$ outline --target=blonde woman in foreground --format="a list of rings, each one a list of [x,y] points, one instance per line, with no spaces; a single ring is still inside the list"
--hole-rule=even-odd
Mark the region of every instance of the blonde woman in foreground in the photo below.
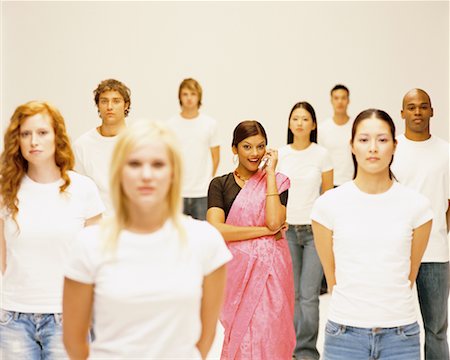
[[[133,124],[121,133],[113,153],[110,176],[111,194],[116,215],[98,226],[91,227],[82,232],[66,273],[63,309],[65,318],[64,327],[64,342],[71,359],[101,358],[190,359],[205,359],[213,341],[224,290],[226,274],[224,264],[231,259],[231,255],[218,231],[207,223],[183,216],[181,212],[180,180],[182,163],[172,133],[160,124],[140,121]],[[91,316],[95,317],[94,329],[96,338],[90,347],[85,335],[89,329]]]

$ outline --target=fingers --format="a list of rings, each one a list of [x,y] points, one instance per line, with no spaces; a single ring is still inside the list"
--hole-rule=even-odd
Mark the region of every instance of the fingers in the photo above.
[[[274,171],[278,160],[278,151],[275,149],[267,149],[265,156],[268,160],[267,163],[267,167],[270,167]]]

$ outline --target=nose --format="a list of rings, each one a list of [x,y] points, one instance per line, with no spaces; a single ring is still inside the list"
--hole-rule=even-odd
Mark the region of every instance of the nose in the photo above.
[[[251,151],[251,154],[254,155],[258,155],[258,149],[255,147],[253,147]]]
[[[113,105],[112,101],[108,101],[107,105],[107,109],[110,110],[112,109],[112,103]]]
[[[417,115],[420,115],[420,109],[421,111],[420,106],[416,106],[414,110],[416,110],[413,112]]]
[[[33,147],[37,145],[38,143],[38,138],[37,134],[33,132],[31,135],[31,146],[33,146]]]
[[[369,151],[372,152],[372,153],[377,151],[378,150],[377,146],[377,142],[376,139],[374,139],[370,141],[370,144]]]
[[[142,177],[145,181],[146,180],[151,178],[153,173],[150,165],[146,164],[142,167]]]

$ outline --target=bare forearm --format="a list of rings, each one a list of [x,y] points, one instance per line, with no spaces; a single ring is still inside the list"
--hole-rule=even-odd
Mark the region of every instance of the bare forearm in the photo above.
[[[220,159],[220,146],[215,147],[211,148],[212,166],[212,177],[214,177],[215,176],[219,165]]]
[[[216,174],[219,164],[219,158],[215,159],[213,162],[212,176],[213,178]]]
[[[207,331],[203,330],[200,338],[196,345],[201,355],[203,360],[206,359],[207,355],[210,350],[214,340],[215,336],[215,327],[212,329],[207,330]]]
[[[428,221],[428,222],[413,230],[413,235],[411,244],[410,271],[409,277],[410,283],[411,288],[412,288],[418,274],[422,258],[425,251],[428,243],[429,237],[431,231],[432,221]]]
[[[278,229],[286,221],[285,212],[285,207],[281,204],[276,182],[275,173],[273,172],[268,172],[267,175],[266,203],[265,207],[266,225],[269,229],[274,230]]]
[[[205,359],[210,349],[214,339],[220,310],[222,305],[226,279],[226,266],[224,265],[205,277],[203,283],[203,291],[201,311],[201,316],[202,330],[200,338],[196,345],[200,352],[203,360]]]
[[[273,233],[267,227],[261,226],[237,226],[228,224],[220,223],[212,223],[213,226],[217,228],[222,235],[225,241],[237,241],[253,239],[258,237],[272,235]]]
[[[314,238],[314,242],[318,256],[319,256],[327,282],[328,288],[332,291],[335,284],[336,284],[335,269],[335,260],[333,250],[333,238],[332,231],[319,223],[312,221],[312,227]]]
[[[63,300],[63,341],[67,351],[71,360],[84,360],[88,358],[89,354],[89,350],[88,335],[91,322],[91,317],[93,301],[93,293],[94,285],[81,283],[65,277],[64,283]]]
[[[327,245],[323,246],[319,245],[319,247],[316,242],[317,253],[322,264],[323,270],[327,283],[328,288],[332,293],[333,288],[336,283],[335,270],[334,255],[331,249]]]
[[[84,338],[76,340],[72,339],[69,341],[65,341],[64,343],[67,353],[69,356],[70,360],[85,360],[88,358],[89,354],[89,346],[87,341],[85,340],[86,336]]]

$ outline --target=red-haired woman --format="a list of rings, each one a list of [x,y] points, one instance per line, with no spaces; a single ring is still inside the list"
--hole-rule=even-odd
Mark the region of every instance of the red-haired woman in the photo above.
[[[7,359],[50,359],[67,357],[62,342],[62,297],[64,265],[69,246],[79,231],[85,226],[98,221],[104,208],[95,185],[91,180],[72,171],[74,158],[65,127],[64,120],[59,111],[49,103],[32,101],[18,107],[14,112],[4,138],[4,149],[0,162],[1,177],[0,182],[1,207],[0,226],[0,262],[3,280],[2,298],[0,313],[0,357]]]

